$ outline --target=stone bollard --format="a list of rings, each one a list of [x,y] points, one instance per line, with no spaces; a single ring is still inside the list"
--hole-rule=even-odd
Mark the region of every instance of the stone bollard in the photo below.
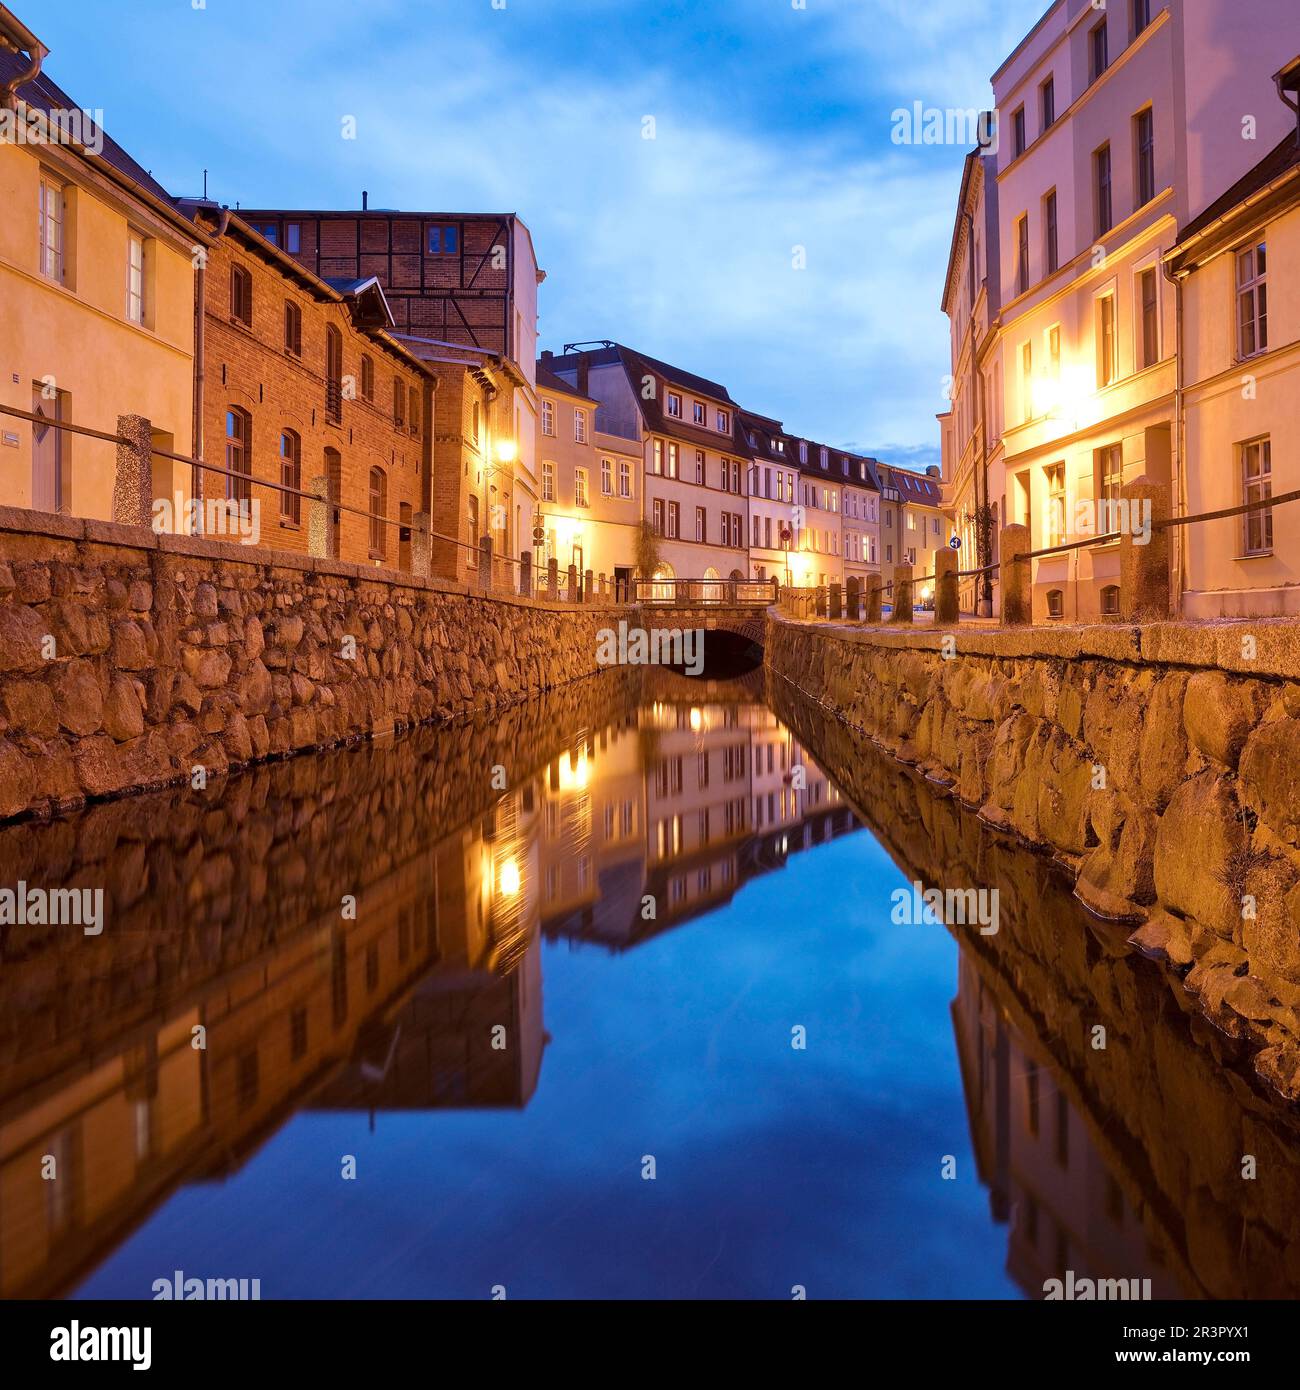
[[[528,550],[521,551],[519,574],[519,595],[526,598],[532,596],[532,552]]]
[[[956,626],[960,620],[960,606],[958,586],[958,553],[947,547],[935,553],[935,625]]]
[[[1000,622],[1007,627],[1032,624],[1031,571],[1032,560],[1014,560],[1015,555],[1028,553],[1031,549],[1031,534],[1028,526],[1013,524],[1003,528],[999,540],[999,583],[1001,606]]]
[[[882,617],[882,578],[880,574],[874,573],[867,576],[866,585],[865,622],[879,624]]]
[[[815,613],[817,617],[825,617],[827,612],[827,595],[825,587],[819,585],[815,591]]]
[[[1140,622],[1165,621],[1170,615],[1171,588],[1169,558],[1169,527],[1156,528],[1155,524],[1170,517],[1170,492],[1168,487],[1143,475],[1123,486],[1121,495],[1125,504],[1121,519],[1120,570],[1120,606],[1123,619]]]
[[[913,604],[913,590],[912,565],[895,565],[893,573],[893,600],[890,622],[910,624],[914,622]]]
[[[550,557],[547,563],[547,596],[549,600],[556,601],[558,597],[558,563],[556,558]]]
[[[838,582],[832,582],[829,587],[829,616],[831,620],[839,620],[843,615],[841,587]]]
[[[490,536],[482,536],[479,541],[478,570],[478,580],[480,588],[486,591],[490,591],[492,587],[492,540]]]
[[[122,438],[116,447],[116,467],[112,498],[112,520],[126,525],[148,527],[152,525],[152,436],[150,419],[132,414],[117,416],[117,434]]]
[[[572,563],[568,566],[567,577],[568,588],[566,597],[569,601],[575,603],[580,602],[580,595],[578,585],[578,573],[576,564]]]
[[[586,603],[592,603],[594,595],[593,570],[587,569],[584,573],[583,580],[582,601]]]
[[[856,622],[860,620],[861,609],[860,604],[861,582],[858,576],[849,576],[846,585],[847,596],[846,603],[846,616],[849,621]]]
[[[331,481],[327,475],[319,475],[310,480],[307,490],[315,494],[316,500],[310,502],[308,508],[308,547],[310,556],[335,560],[335,530],[331,523],[333,509],[338,499],[333,497]],[[424,518],[425,576],[429,571],[429,551],[428,513],[419,513],[415,519],[418,525],[420,518]],[[413,562],[418,566],[418,530],[413,539]]]

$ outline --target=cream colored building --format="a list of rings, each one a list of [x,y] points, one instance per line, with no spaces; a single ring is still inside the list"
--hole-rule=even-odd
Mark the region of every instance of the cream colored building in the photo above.
[[[0,5],[0,94],[6,119],[23,138],[0,140],[0,342],[5,345],[5,369],[0,376],[0,405],[113,433],[120,415],[139,414],[151,420],[156,447],[186,455],[191,450],[194,415],[194,255],[204,238],[173,206],[165,190],[42,72],[24,76],[44,59],[46,49]],[[115,444],[9,416],[0,418],[0,504],[111,520],[116,457]],[[154,459],[154,494],[169,498],[190,493],[190,468]]]

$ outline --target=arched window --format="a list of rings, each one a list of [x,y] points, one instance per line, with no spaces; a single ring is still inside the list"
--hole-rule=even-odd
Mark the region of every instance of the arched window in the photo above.
[[[1050,618],[1057,619],[1063,617],[1064,607],[1064,596],[1062,590],[1055,589],[1048,592],[1047,597],[1047,611]]]
[[[327,329],[326,340],[326,410],[327,418],[334,423],[342,423],[342,409],[343,346],[341,332],[331,324]]]
[[[409,390],[409,430],[411,435],[418,438],[420,433],[420,402],[417,387],[413,385]]]
[[[300,307],[291,301],[285,301],[285,351],[296,357],[301,357],[302,349],[302,319]]]
[[[338,450],[327,447],[324,451],[325,470],[332,502],[329,513],[328,557],[336,559],[340,557],[341,533],[341,514],[337,503],[341,496],[342,480],[341,456]]]
[[[252,437],[251,418],[246,411],[232,406],[227,410],[225,466],[230,474],[244,476],[227,476],[226,499],[235,501],[242,506],[251,503],[251,480],[252,468],[251,449]]]
[[[393,419],[395,427],[402,428],[405,424],[405,412],[406,390],[404,383],[400,378],[394,378]]]
[[[1101,591],[1101,611],[1103,615],[1111,616],[1118,615],[1120,610],[1119,598],[1120,594],[1119,587],[1115,585],[1107,585]]]
[[[370,524],[369,550],[371,558],[380,559],[385,558],[385,547],[387,492],[386,476],[381,468],[371,468],[369,475],[369,502]]]
[[[301,443],[299,435],[295,431],[286,429],[281,433],[280,444],[281,483],[285,487],[301,490]],[[301,517],[301,498],[295,494],[281,492],[280,497],[280,517],[285,522],[299,525]]]
[[[361,361],[361,395],[364,400],[373,403],[375,386],[374,381],[374,362],[368,355],[363,355]]]

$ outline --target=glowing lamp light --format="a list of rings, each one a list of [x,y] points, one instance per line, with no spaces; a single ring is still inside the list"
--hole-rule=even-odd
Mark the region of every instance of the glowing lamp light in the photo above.
[[[515,441],[508,439],[497,440],[495,447],[495,455],[500,463],[510,463],[514,461],[517,455],[517,447]]]
[[[501,865],[499,875],[499,892],[506,897],[512,897],[518,893],[521,885],[521,877],[519,868],[516,862],[512,859],[506,861]]]
[[[703,715],[701,710],[697,707],[690,709],[689,719],[691,731],[699,733],[703,726]]]

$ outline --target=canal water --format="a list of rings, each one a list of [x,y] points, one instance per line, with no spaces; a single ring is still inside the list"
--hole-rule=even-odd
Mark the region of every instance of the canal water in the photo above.
[[[594,680],[499,717],[259,767],[202,791],[174,789],[0,831],[0,884],[103,890],[102,932],[28,922],[0,928],[0,1294],[145,1299],[201,1281],[240,1279],[272,1298],[1039,1298],[1052,1277],[1149,1279],[1151,1296],[1294,1293],[1300,1277],[1290,1254],[1297,1190],[1294,1126],[1160,971],[1074,903],[1049,862],[1006,840],[771,677],[707,684],[659,674]],[[985,915],[965,926],[914,911],[918,889],[976,889]],[[1241,1180],[1243,1145],[1260,1157],[1259,1179]]]

